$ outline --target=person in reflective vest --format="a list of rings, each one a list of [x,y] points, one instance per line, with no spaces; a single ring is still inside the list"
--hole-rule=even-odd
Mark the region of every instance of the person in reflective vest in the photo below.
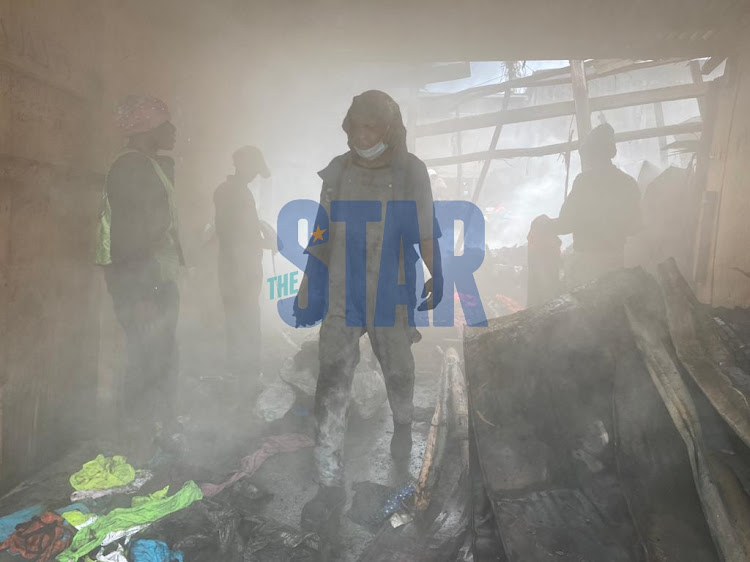
[[[179,238],[177,212],[174,196],[174,160],[159,153],[173,149],[176,131],[165,102],[148,96],[130,96],[117,108],[117,126],[127,138],[126,147],[117,155],[108,172],[103,195],[102,212],[97,235],[96,263],[105,267],[106,284],[113,301],[116,316],[126,335],[127,368],[116,389],[120,427],[131,428],[139,441],[159,437],[159,431],[172,429],[175,422],[174,399],[177,388],[177,353],[175,335],[179,309],[178,274],[184,260]],[[154,432],[142,431],[150,427]]]

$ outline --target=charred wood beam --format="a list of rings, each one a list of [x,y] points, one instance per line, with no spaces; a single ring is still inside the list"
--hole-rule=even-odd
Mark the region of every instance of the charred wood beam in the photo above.
[[[454,165],[460,162],[465,163],[486,160],[487,158],[500,159],[526,157],[540,157],[564,153],[578,149],[579,141],[574,141],[536,147],[525,148],[498,149],[493,151],[472,153],[456,156],[428,159],[424,160],[427,166],[434,167]],[[626,142],[671,135],[698,133],[702,131],[702,122],[691,122],[674,125],[631,131],[620,132],[615,135],[616,142]]]
[[[664,343],[670,338],[660,319],[643,306],[627,304],[625,309],[634,339],[654,383],[675,426],[683,439],[690,462],[696,487],[710,531],[724,561],[729,562],[739,562],[748,560],[750,556],[750,537],[747,530],[750,526],[750,510],[747,499],[737,480],[712,452],[704,440],[700,416],[673,355]]]
[[[566,84],[570,84],[570,66],[561,68],[539,71],[529,76],[510,80],[497,84],[486,85],[469,88],[460,92],[423,98],[422,103],[442,103],[449,110],[462,103],[478,98],[500,93],[517,88],[536,87],[545,87]],[[600,64],[604,61],[588,61],[585,65],[587,81],[638,70],[683,62],[690,59],[680,58],[670,58],[668,59],[633,62],[628,60],[616,61],[606,64]]]
[[[504,124],[512,124],[573,115],[576,111],[575,101],[568,101],[520,108],[447,120],[423,125],[417,127],[416,136],[421,137],[451,133],[462,130],[479,129]],[[590,99],[590,111],[601,111],[633,106],[701,97],[708,93],[708,82],[698,84],[686,84],[655,89],[602,96]]]
[[[659,136],[658,139],[660,150],[660,160],[663,168],[667,168],[669,164],[667,149],[667,141],[665,136]],[[655,119],[657,127],[664,127],[665,123],[662,102],[660,102],[653,104]]]
[[[589,133],[591,129],[591,112],[589,100],[588,87],[583,60],[570,60],[571,75],[571,79],[575,108],[577,128],[577,137],[579,141],[584,139]]]
[[[738,367],[733,355],[721,339],[716,325],[697,300],[682,276],[674,260],[671,259],[658,266],[658,276],[666,306],[669,329],[678,357],[698,386],[725,421],[746,445],[750,447],[750,391],[748,387],[749,376]]]
[[[698,84],[703,83],[703,76],[701,70],[700,63],[696,60],[692,60],[689,64],[692,79],[694,84]],[[705,103],[703,98],[698,98],[697,101],[699,108],[699,110],[702,120],[706,121],[706,112]]]
[[[720,64],[726,60],[726,57],[720,56],[714,56],[705,61],[701,69],[702,76],[708,75],[716,69]]]

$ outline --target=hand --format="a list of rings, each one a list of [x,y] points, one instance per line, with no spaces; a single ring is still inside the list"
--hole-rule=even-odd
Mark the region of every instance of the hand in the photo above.
[[[417,307],[417,311],[425,311],[434,309],[441,301],[443,296],[444,280],[442,276],[438,277],[433,277],[425,283],[421,297],[427,299]]]
[[[293,306],[293,314],[295,318],[295,328],[317,325],[316,324],[322,320],[323,314],[322,315],[323,307],[321,306],[316,306],[314,307],[312,302],[308,299],[308,307],[303,309],[299,307],[299,296],[297,296],[294,301]]]
[[[295,318],[295,327],[313,326],[322,320],[324,307],[322,302],[322,298],[316,298],[308,292],[308,276],[304,275],[297,295],[293,304],[293,314]],[[299,304],[300,295],[307,295],[307,304],[306,308],[301,308]]]

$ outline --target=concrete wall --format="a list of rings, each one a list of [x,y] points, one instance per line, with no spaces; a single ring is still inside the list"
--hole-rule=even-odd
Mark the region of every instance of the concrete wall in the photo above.
[[[252,57],[243,51],[244,30],[206,8],[206,14],[166,9],[167,3],[107,0],[67,0],[63,2],[0,0],[0,397],[0,489],[57,455],[73,440],[94,433],[97,393],[106,397],[117,363],[112,361],[117,336],[100,270],[92,265],[95,225],[98,217],[103,177],[110,159],[122,142],[112,124],[115,101],[129,93],[150,93],[166,99],[180,132],[176,154],[179,205],[191,210],[184,213],[188,252],[197,226],[210,214],[210,185],[220,161],[227,172],[230,151],[240,139],[226,132],[228,122],[245,134],[253,127],[246,123],[252,107],[239,105],[244,92],[237,85],[240,64],[252,64]]]

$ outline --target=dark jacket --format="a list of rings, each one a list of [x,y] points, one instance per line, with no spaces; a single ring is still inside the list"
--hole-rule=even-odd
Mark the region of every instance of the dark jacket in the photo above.
[[[133,270],[157,270],[152,267],[158,250],[170,232],[172,222],[167,191],[148,157],[138,152],[130,152],[123,155],[114,162],[107,177],[106,190],[111,210],[111,257],[113,266]],[[171,158],[162,156],[155,158],[169,179],[174,183],[174,162]],[[176,243],[180,264],[184,264],[181,246],[175,229],[170,233]]]

